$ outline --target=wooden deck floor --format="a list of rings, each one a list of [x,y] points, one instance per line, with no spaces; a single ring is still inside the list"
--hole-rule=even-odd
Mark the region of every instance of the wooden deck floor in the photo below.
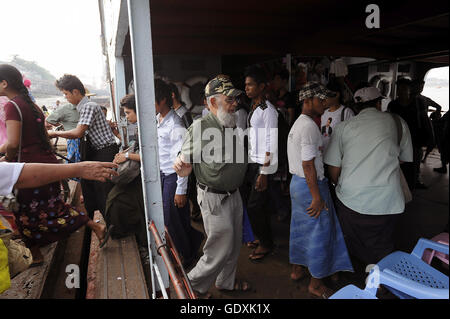
[[[98,240],[93,236],[91,243],[91,247],[88,270],[88,285],[86,299],[149,299],[147,287],[138,249],[134,236],[130,236],[120,239],[114,240],[110,238],[106,245],[100,250]],[[102,220],[101,214],[97,211],[94,220]]]

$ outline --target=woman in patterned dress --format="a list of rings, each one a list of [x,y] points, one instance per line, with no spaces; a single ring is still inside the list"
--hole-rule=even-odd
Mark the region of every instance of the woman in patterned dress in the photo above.
[[[79,212],[63,202],[60,183],[58,182],[40,187],[20,190],[17,199],[20,207],[15,213],[16,223],[26,245],[32,252],[34,265],[42,264],[43,258],[39,248],[46,245],[64,238],[85,224],[92,229],[100,241],[107,241],[108,237],[105,225],[96,223],[89,219],[86,213]],[[21,162],[30,163],[59,163],[52,151],[44,124],[46,119],[39,107],[32,101],[22,80],[22,76],[16,68],[10,65],[4,64],[0,66],[0,96],[6,96],[11,100],[4,106],[5,112],[8,141],[0,146],[0,153],[6,154],[0,161],[17,162],[20,136],[22,135],[21,150]],[[11,101],[17,104],[22,114],[22,120],[15,106]]]

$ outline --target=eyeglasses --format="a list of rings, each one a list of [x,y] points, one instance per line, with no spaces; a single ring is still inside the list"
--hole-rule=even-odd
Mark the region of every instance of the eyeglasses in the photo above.
[[[240,95],[236,97],[227,97],[224,101],[230,104],[236,103],[238,105],[245,104],[245,97],[244,99],[243,95]]]
[[[236,98],[234,97],[227,97],[226,99],[225,97],[225,102],[229,104],[233,104],[234,102],[238,102]]]

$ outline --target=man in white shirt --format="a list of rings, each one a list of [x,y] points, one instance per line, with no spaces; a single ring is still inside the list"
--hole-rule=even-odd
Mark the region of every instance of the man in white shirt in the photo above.
[[[405,203],[400,181],[400,173],[399,160],[409,162],[413,161],[413,153],[411,135],[405,121],[399,117],[398,127],[392,114],[381,112],[381,104],[382,96],[376,87],[366,87],[355,92],[355,100],[360,111],[357,116],[341,123],[336,127],[324,158],[325,163],[329,165],[329,174],[332,181],[336,186],[336,207],[350,253],[366,264],[374,264],[394,250],[393,233],[398,215],[404,212]]]
[[[157,115],[158,144],[161,182],[163,201],[164,221],[178,251],[183,258],[183,262],[185,267],[195,261],[199,247],[203,238],[203,234],[194,229],[190,223],[190,208],[187,199],[188,177],[183,177],[177,176],[173,166],[178,154],[181,150],[186,129],[181,119],[171,107],[172,103],[171,88],[163,80],[157,79],[155,82],[155,104]]]
[[[172,107],[174,112],[179,116],[183,123],[186,130],[190,127],[193,122],[193,118],[191,112],[187,108],[185,104],[182,100],[177,86],[173,83],[168,83],[171,90],[173,104]],[[197,199],[196,183],[195,174],[191,174],[189,177],[188,186],[188,198],[192,204],[192,210],[191,215],[192,219],[197,221],[201,220],[201,216],[200,207],[198,206]],[[188,207],[190,204],[188,201]]]
[[[247,210],[253,232],[259,240],[259,243],[253,252],[249,257],[251,261],[260,261],[272,251],[274,245],[272,236],[271,223],[272,203],[268,192],[269,176],[277,171],[277,144],[278,114],[274,106],[264,98],[264,91],[266,87],[266,79],[264,71],[259,68],[251,68],[246,72],[245,85],[245,90],[248,97],[253,100],[251,110],[248,118],[249,136],[249,157],[251,161],[248,167],[243,189],[248,193],[243,196],[247,200]]]
[[[333,204],[328,187],[328,182],[324,175],[324,169],[322,157],[323,143],[320,131],[313,119],[322,114],[324,110],[324,100],[332,94],[322,85],[317,82],[307,82],[299,93],[299,100],[303,102],[302,114],[295,122],[289,133],[287,148],[290,174],[293,174],[290,187],[292,207],[289,247],[289,255],[290,263],[293,264],[291,279],[296,281],[304,278],[308,270],[312,277],[308,289],[309,293],[317,297],[327,298],[333,293],[323,282],[322,279],[332,275],[336,276],[338,271],[354,271],[346,247],[342,232],[336,216]]]
[[[327,98],[326,103],[327,108],[324,112],[321,117],[321,130],[323,138],[324,144],[324,153],[326,150],[328,145],[335,126],[341,122],[347,120],[351,118],[355,115],[352,109],[341,104],[340,97],[341,97],[340,90],[337,84],[331,83],[326,87],[335,94],[335,96]]]

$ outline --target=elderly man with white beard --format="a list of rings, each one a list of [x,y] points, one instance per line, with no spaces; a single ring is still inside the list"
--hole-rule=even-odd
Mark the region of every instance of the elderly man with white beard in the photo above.
[[[188,176],[193,170],[197,178],[198,203],[201,209],[205,230],[207,237],[203,250],[204,253],[196,265],[188,274],[189,279],[194,290],[200,298],[209,298],[208,290],[214,282],[217,289],[230,291],[234,290],[249,291],[251,288],[249,283],[235,278],[237,265],[242,239],[243,206],[239,188],[243,182],[247,166],[247,160],[241,134],[233,134],[236,124],[235,110],[236,106],[236,97],[243,92],[235,89],[228,77],[223,75],[219,75],[208,83],[205,89],[205,94],[210,111],[208,115],[195,121],[188,130],[180,153],[173,167],[179,176]],[[232,139],[229,134],[234,135]]]

